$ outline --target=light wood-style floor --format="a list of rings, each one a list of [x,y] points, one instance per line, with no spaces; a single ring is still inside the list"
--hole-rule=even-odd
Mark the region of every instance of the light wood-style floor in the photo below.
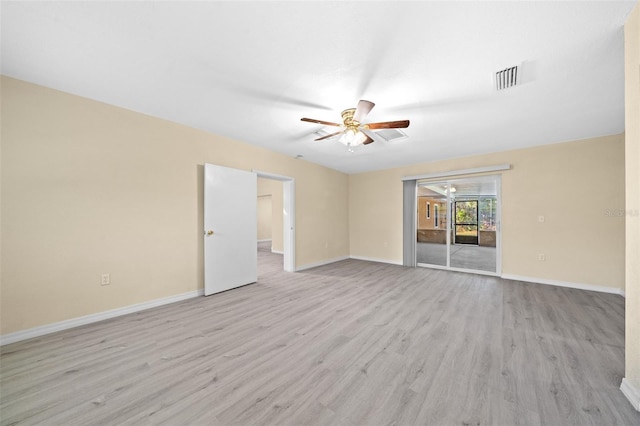
[[[295,274],[281,272],[282,257],[260,250],[259,283],[208,297],[202,297],[2,347],[1,365],[1,424],[122,425],[155,424],[178,425],[390,425],[615,425],[640,425],[640,416],[618,390],[623,373],[624,300],[619,296],[503,280],[493,277],[348,260]]]
[[[470,270],[496,272],[496,248],[461,244],[452,244],[450,247],[450,267]],[[446,244],[441,244],[417,242],[416,246],[417,262],[424,264],[446,266],[447,262],[447,248]]]

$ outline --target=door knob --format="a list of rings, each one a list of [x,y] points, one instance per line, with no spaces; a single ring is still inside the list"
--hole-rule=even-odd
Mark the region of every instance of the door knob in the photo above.
[[[213,235],[214,233],[214,231],[212,230],[208,230],[207,232],[206,230],[206,235],[209,236]]]

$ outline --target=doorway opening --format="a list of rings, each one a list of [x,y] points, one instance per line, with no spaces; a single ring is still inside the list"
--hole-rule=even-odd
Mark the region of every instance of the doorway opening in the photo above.
[[[258,178],[257,187],[257,217],[258,227],[257,232],[258,270],[258,274],[279,271],[295,272],[295,238],[294,234],[295,204],[295,187],[293,178],[254,170]]]
[[[422,266],[495,275],[500,275],[500,231],[499,226],[500,208],[500,176],[485,176],[481,177],[432,181],[417,181],[416,262],[418,266]]]
[[[281,217],[283,208],[279,207],[282,203],[282,182],[258,178],[257,181],[257,271],[259,276],[272,272],[279,272],[283,270],[282,232],[282,221],[274,220],[274,217]]]
[[[282,223],[282,258],[279,270],[290,272],[295,271],[295,188],[293,178],[262,172],[242,170],[206,163],[204,167],[203,201],[204,251],[204,294],[209,295],[257,282],[257,235],[258,177],[273,179],[280,182],[282,197],[281,203]]]

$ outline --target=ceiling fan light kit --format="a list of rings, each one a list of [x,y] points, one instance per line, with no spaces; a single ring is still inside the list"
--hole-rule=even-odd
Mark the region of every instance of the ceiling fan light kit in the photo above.
[[[339,141],[348,147],[349,152],[353,152],[352,147],[362,145],[367,145],[375,141],[368,133],[369,130],[386,129],[407,128],[410,124],[409,120],[371,123],[366,124],[362,123],[366,117],[376,104],[366,100],[360,100],[358,104],[357,108],[350,108],[346,109],[341,113],[343,124],[341,124],[308,118],[302,118],[301,121],[309,122],[323,125],[340,127],[342,130],[314,139],[317,141],[328,139],[340,135]]]

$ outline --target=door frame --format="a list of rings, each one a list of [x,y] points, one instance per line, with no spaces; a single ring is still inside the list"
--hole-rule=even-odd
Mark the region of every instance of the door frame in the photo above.
[[[252,172],[256,173],[259,178],[264,178],[283,182],[283,254],[284,262],[283,269],[287,272],[296,272],[295,253],[295,179],[291,177],[253,169]]]

